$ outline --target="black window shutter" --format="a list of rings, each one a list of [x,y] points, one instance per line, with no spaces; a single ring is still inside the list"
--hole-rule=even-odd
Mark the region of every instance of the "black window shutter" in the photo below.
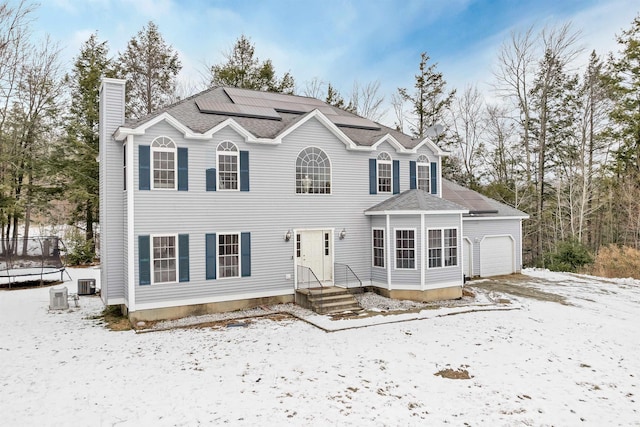
[[[251,276],[251,240],[249,232],[241,232],[241,277],[247,277]]]
[[[139,145],[139,190],[150,190],[150,178],[151,174],[150,165],[150,146],[146,145]]]
[[[240,167],[240,191],[249,191],[249,151],[240,151],[239,155]]]
[[[417,171],[417,166],[415,161],[410,161],[410,189],[416,189],[417,187],[417,174],[416,169]]]
[[[179,266],[179,282],[188,282],[190,274],[189,267],[189,234],[181,234],[178,236]]]
[[[216,233],[210,234],[205,234],[205,246],[206,268],[206,279],[216,279]]]
[[[393,160],[393,194],[398,194],[400,191],[400,169],[399,160]]]
[[[376,159],[369,159],[369,178],[370,194],[377,194],[377,164]]]
[[[433,162],[430,165],[430,169],[431,181],[430,179],[431,194],[437,194],[437,178],[438,174],[437,167],[437,163]]]
[[[178,162],[178,191],[188,191],[188,149],[180,146],[177,150]]]
[[[216,191],[216,168],[210,168],[206,170],[206,191]]]
[[[139,285],[151,285],[150,258],[150,237],[147,235],[138,235],[138,247],[139,269]]]

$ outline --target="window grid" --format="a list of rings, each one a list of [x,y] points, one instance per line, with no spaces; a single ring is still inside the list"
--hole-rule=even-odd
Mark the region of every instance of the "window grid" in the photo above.
[[[428,164],[423,164],[417,163],[417,188],[425,191],[430,193],[430,168]]]
[[[160,236],[153,238],[153,255],[154,277],[154,283],[168,283],[176,281],[176,275],[177,271],[176,266],[176,253],[175,236]]]
[[[151,144],[151,148],[153,161],[153,189],[176,189],[176,147],[174,142],[169,137],[161,136],[153,140]]]
[[[415,234],[414,230],[396,230],[396,269],[415,269]]]
[[[456,266],[458,263],[458,246],[457,229],[453,228],[449,229],[433,229],[428,231],[428,267],[431,268],[443,267]]]
[[[453,266],[457,265],[457,229],[444,229],[444,247],[445,257],[444,261],[446,266]]]
[[[377,165],[378,193],[391,193],[392,189],[392,164],[391,157],[385,152],[383,152],[378,155],[377,161]]]
[[[301,236],[300,234],[296,234],[296,257],[299,258],[301,257]]]
[[[218,237],[218,269],[220,278],[233,277],[239,277],[239,234],[220,234]]]
[[[428,230],[428,268],[442,267],[442,230],[437,229],[435,230]]]
[[[238,151],[236,145],[229,141],[224,141],[218,145],[217,151],[218,155],[218,164],[219,186],[219,190],[238,190]]]
[[[321,149],[314,147],[307,147],[299,155],[296,161],[296,193],[319,194],[331,194],[331,169],[329,160],[326,154]]]
[[[373,265],[376,267],[385,267],[384,246],[384,229],[373,229]]]
[[[329,233],[325,232],[324,235],[324,255],[327,256],[329,255],[330,237]]]

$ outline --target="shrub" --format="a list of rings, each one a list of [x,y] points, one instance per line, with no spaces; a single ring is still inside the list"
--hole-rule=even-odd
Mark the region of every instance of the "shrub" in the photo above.
[[[93,248],[92,240],[86,240],[82,234],[77,231],[69,236],[68,249],[66,256],[66,261],[67,265],[75,265],[88,264],[94,261],[95,254]]]
[[[603,277],[616,278],[624,278],[631,277],[636,279],[640,279],[640,250],[627,246],[608,245],[600,248],[593,264],[590,270],[591,274]]]
[[[545,266],[552,271],[575,272],[580,268],[587,264],[591,263],[593,259],[586,246],[575,240],[569,240],[558,243],[555,252],[546,253],[544,257]]]

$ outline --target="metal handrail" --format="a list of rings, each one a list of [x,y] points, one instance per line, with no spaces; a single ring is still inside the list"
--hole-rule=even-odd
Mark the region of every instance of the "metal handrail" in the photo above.
[[[349,277],[351,276],[356,285],[352,287],[362,287],[362,282],[349,265],[335,262],[334,265],[334,283],[337,285],[343,285],[348,289],[351,287]],[[343,278],[345,280],[340,280]]]
[[[310,295],[314,294],[313,293],[311,285],[316,283],[320,289],[318,293],[319,293],[320,297],[320,301],[322,304],[323,290],[324,286],[320,280],[317,277],[311,268],[301,265],[297,265],[297,282],[298,288],[301,288],[301,285],[307,284],[306,288]]]

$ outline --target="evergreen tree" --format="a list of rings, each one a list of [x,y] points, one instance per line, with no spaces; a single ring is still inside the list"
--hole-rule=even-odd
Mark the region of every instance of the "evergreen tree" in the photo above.
[[[59,159],[65,173],[69,200],[77,206],[73,221],[83,221],[86,227],[85,237],[92,251],[95,252],[94,235],[94,224],[98,219],[99,183],[99,167],[96,161],[99,149],[99,90],[101,78],[113,76],[112,61],[108,57],[108,46],[106,41],[100,42],[94,32],[83,44],[74,64],[71,75],[67,75],[65,79],[70,89],[71,101],[66,126],[66,143]]]
[[[232,50],[224,55],[227,61],[223,64],[213,65],[210,69],[211,77],[210,86],[228,86],[255,90],[293,94],[295,82],[292,76],[287,72],[280,78],[276,76],[276,71],[270,59],[262,62],[255,56],[255,48],[250,39],[243,35],[241,35],[236,42]]]
[[[182,66],[177,54],[171,46],[167,44],[155,24],[151,21],[129,41],[125,52],[119,55],[116,64],[119,77],[127,80],[127,86],[126,113],[128,117],[139,118],[151,113],[169,103],[175,91],[177,76]]]
[[[446,91],[446,83],[442,73],[437,71],[437,64],[428,64],[430,57],[423,51],[419,67],[419,73],[415,75],[414,93],[411,93],[405,88],[398,88],[398,94],[402,100],[409,103],[410,107],[410,117],[406,120],[409,124],[411,133],[418,138],[422,138],[426,136],[427,130],[433,127],[437,124],[444,124],[444,119],[445,111],[451,104],[456,90]],[[441,140],[444,135],[439,134],[436,138]]]

